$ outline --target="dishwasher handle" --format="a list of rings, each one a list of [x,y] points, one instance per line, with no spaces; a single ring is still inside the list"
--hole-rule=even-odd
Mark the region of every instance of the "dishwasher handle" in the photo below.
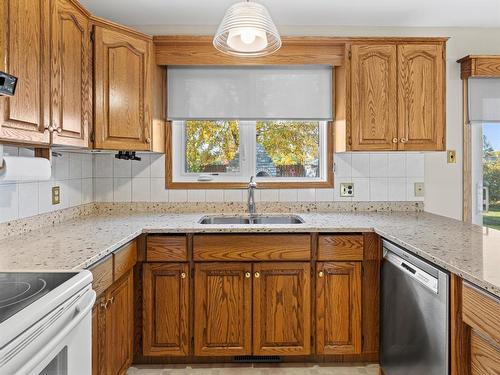
[[[439,281],[436,277],[417,267],[389,250],[385,249],[387,250],[384,255],[384,259],[388,261],[411,278],[415,280],[425,287],[433,292],[433,293],[438,294],[439,288]]]

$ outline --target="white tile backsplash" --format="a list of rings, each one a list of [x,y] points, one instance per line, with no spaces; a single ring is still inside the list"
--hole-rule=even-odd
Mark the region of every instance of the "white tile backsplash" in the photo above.
[[[115,159],[113,153],[87,153],[59,152],[62,156],[53,158],[53,174],[50,181],[19,182],[0,183],[0,222],[93,202],[131,202],[135,201],[172,202],[240,202],[246,200],[246,190],[189,190],[165,188],[165,154],[138,153],[142,161],[126,161]],[[335,189],[265,189],[254,192],[256,201],[272,202],[277,201],[289,202],[300,201],[368,201],[388,200],[392,201],[423,200],[423,197],[414,197],[414,182],[424,182],[424,154],[416,152],[388,152],[364,153],[342,153],[334,155],[335,169]],[[340,197],[338,188],[341,182],[350,182],[355,184],[355,198]],[[4,150],[5,154],[13,155],[34,156],[33,150],[5,145]],[[51,188],[56,185],[61,187],[61,204],[52,205]]]

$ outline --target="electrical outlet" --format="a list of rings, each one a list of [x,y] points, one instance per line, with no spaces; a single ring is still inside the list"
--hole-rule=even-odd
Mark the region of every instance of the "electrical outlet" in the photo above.
[[[422,182],[418,182],[414,183],[414,193],[415,197],[424,197],[424,192],[425,194],[424,187],[424,183]]]
[[[454,150],[448,150],[447,153],[447,163],[456,163],[456,151]]]
[[[56,205],[60,203],[60,188],[59,186],[55,186],[53,187],[52,188],[52,205]]]
[[[343,197],[354,197],[354,184],[352,183],[341,183],[340,186],[340,196]]]

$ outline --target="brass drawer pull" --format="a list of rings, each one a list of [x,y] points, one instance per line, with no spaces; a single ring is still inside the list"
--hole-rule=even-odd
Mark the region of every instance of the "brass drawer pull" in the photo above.
[[[321,271],[318,273],[318,275],[320,278],[324,277],[324,273],[325,272]]]
[[[395,136],[392,140],[393,143],[398,143],[398,138],[396,137]]]
[[[245,275],[246,278],[250,278],[251,277],[251,273],[250,272],[246,272]]]
[[[401,138],[401,143],[404,143],[402,144],[407,143],[408,139],[404,138]]]
[[[260,273],[259,272],[255,272],[254,276],[255,278],[259,278],[260,277]]]
[[[181,276],[181,279],[185,279],[187,276],[185,272],[182,272],[180,276]]]

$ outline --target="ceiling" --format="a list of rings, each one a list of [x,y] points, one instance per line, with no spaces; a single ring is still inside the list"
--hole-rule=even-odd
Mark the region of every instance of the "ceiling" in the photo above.
[[[263,0],[259,2],[267,6],[276,24],[286,26],[391,26],[426,27],[500,27],[500,0],[341,0]],[[80,0],[82,4],[94,14],[127,25],[190,25],[194,26],[207,25],[218,25],[227,7],[236,2],[236,0]]]

